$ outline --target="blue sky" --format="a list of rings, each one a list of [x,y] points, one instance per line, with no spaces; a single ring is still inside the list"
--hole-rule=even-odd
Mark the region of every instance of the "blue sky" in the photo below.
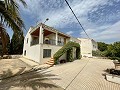
[[[68,0],[68,1],[76,15],[85,29],[88,34],[90,38],[94,39],[94,40],[108,43],[112,43],[116,41],[120,41],[120,0]],[[49,18],[49,21],[46,22],[46,24],[59,30],[70,35],[75,37],[86,38],[86,37],[85,33],[84,33],[76,20],[68,7],[64,0],[26,0],[26,2],[28,5],[27,9],[25,9],[21,4],[20,7],[20,12],[26,26],[27,31],[28,30],[30,26],[35,26],[37,23],[44,22],[46,18]],[[9,33],[12,37],[12,33],[10,30]],[[26,30],[25,33],[27,32]]]

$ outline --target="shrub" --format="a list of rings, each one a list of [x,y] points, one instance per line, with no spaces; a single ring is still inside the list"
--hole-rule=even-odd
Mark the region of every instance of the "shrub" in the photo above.
[[[114,60],[118,60],[120,63],[120,58],[118,57],[109,57],[109,59]]]
[[[92,55],[94,56],[98,56],[98,57],[102,56],[102,52],[98,50],[96,51],[92,51]]]
[[[58,63],[58,59],[66,52],[68,51],[69,55],[66,56],[70,56],[66,58],[70,58],[67,60],[72,61],[73,60],[73,56],[71,52],[72,52],[72,47],[76,47],[78,50],[76,51],[80,54],[80,46],[79,43],[71,42],[71,41],[66,44],[60,49],[55,53],[53,57],[55,61],[55,65],[56,64]],[[78,55],[79,59],[80,57],[80,55]],[[70,50],[70,51],[69,52],[69,50]],[[78,48],[79,48],[79,49],[78,49]],[[79,51],[79,52],[78,52],[78,51]]]

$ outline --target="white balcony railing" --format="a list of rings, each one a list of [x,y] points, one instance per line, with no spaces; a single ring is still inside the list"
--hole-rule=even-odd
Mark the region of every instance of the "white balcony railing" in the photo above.
[[[56,40],[51,39],[49,40],[44,40],[43,43],[44,44],[56,45]],[[31,46],[34,45],[39,44],[39,38],[37,39],[32,40],[30,44]],[[63,46],[64,44],[64,42],[60,41],[58,41],[58,46]]]

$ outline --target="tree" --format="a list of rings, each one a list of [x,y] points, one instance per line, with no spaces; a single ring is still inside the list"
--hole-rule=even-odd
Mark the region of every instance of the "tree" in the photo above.
[[[7,32],[2,28],[5,26],[11,27],[10,28],[14,31],[12,32],[17,33],[19,30],[19,32],[23,32],[23,28],[24,30],[25,28],[24,24],[20,16],[19,11],[19,6],[17,2],[17,1],[21,2],[26,8],[26,4],[24,0],[0,0],[0,19],[1,17],[0,22],[0,24],[1,28],[0,26],[1,33],[3,33]],[[1,37],[3,50],[3,54],[6,53],[6,49],[7,45],[6,47],[7,43],[6,42],[7,36],[5,36],[5,33],[4,36]]]
[[[23,48],[24,38],[23,33],[19,32],[19,36],[18,33],[14,33],[11,40],[10,49],[10,54],[22,54],[23,50]]]
[[[106,44],[103,42],[97,42],[98,44],[98,48],[100,51],[104,51],[108,49],[107,48],[108,44]]]
[[[114,52],[113,53],[115,57],[120,57],[120,42],[116,42],[113,44],[113,48]]]
[[[1,56],[3,56],[3,54],[8,54],[8,50],[9,46],[8,48],[10,42],[10,38],[8,34],[1,24],[0,25],[0,36],[1,50]]]
[[[109,44],[106,51],[107,51],[107,52],[106,56],[111,57],[115,56],[114,55],[113,52],[114,54],[114,49],[112,44]]]
[[[14,32],[18,31],[22,31],[23,28],[25,28],[24,24],[21,18],[20,19],[19,11],[19,7],[17,2],[16,1],[16,0],[3,0],[5,1],[0,1],[0,11],[1,23],[5,26],[11,27]],[[17,0],[19,1],[25,6],[26,6],[26,4],[24,0]]]
[[[120,42],[114,42],[114,44],[112,44],[108,45],[107,50],[106,49],[107,53],[106,56],[113,57],[120,57]]]

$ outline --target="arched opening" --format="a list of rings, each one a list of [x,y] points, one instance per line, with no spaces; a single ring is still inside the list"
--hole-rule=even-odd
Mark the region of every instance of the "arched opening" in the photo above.
[[[24,56],[26,56],[26,49],[24,52]]]
[[[73,52],[73,47],[76,48],[76,53],[75,51],[76,55],[75,54],[76,58],[76,59],[80,59],[81,58],[80,55],[81,57],[80,53],[81,55],[80,51],[80,47],[79,43],[71,42],[71,41],[66,44],[54,54],[54,57],[53,55],[55,62],[55,64],[58,64],[59,63],[59,59],[63,54],[67,53],[67,55],[66,60],[67,58],[66,62],[70,62],[74,61]]]

